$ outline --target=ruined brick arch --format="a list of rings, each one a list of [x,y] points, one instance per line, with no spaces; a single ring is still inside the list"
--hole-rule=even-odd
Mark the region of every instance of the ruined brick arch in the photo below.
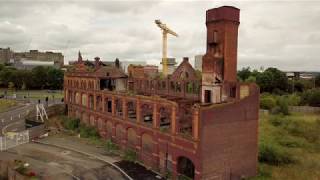
[[[111,139],[112,138],[113,124],[109,119],[106,123],[107,137],[107,138]]]
[[[77,118],[81,119],[81,117],[82,119],[81,114],[79,110],[75,110],[75,114],[76,118]]]
[[[76,104],[81,104],[81,96],[79,92],[76,92],[75,94]]]
[[[141,150],[145,153],[147,153],[152,154],[154,145],[153,136],[148,133],[143,133],[141,137],[141,147],[142,145]]]
[[[123,103],[123,99],[119,98],[115,98],[115,111],[117,116],[122,116],[123,112],[122,111]]]
[[[88,99],[87,94],[82,94],[81,97],[81,105],[86,106],[87,106],[87,97]]]
[[[192,159],[186,156],[178,156],[176,160],[177,164],[177,171],[179,175],[182,175],[187,177],[191,179],[194,179],[195,175],[195,165],[192,160]]]
[[[119,123],[118,122],[115,126],[115,138],[118,143],[120,143],[123,139],[123,130],[124,130],[123,126]]]
[[[172,107],[167,105],[160,105],[162,106],[158,107],[157,111],[159,112],[159,125],[161,129],[162,130],[167,131],[171,126],[171,119]]]
[[[89,117],[87,113],[83,112],[82,115],[81,121],[85,124],[88,125],[89,123]]]
[[[100,130],[105,130],[105,126],[106,126],[104,119],[103,119],[100,117],[98,117],[97,120],[97,128]]]
[[[96,120],[94,116],[92,115],[90,115],[90,117],[89,121],[90,119],[89,123],[90,121],[90,126],[93,126],[93,128],[96,124],[95,120],[96,122]]]
[[[141,118],[142,118],[141,120],[143,123],[152,124],[153,118],[153,105],[149,103],[142,103],[140,107],[141,107]]]
[[[68,93],[66,98],[69,102],[73,102],[73,92],[69,90],[67,91]]]
[[[127,136],[127,145],[132,148],[136,148],[135,147],[137,143],[138,137],[137,139],[137,134],[134,128],[130,127],[128,127],[126,131],[127,133],[126,132]]]

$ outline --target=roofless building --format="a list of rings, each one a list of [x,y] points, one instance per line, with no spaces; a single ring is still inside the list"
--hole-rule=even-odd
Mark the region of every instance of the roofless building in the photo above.
[[[86,66],[79,55],[79,62],[65,74],[64,83],[65,102],[68,108],[68,116],[80,118],[81,122],[97,128],[101,136],[106,139],[110,139],[124,149],[131,149],[137,152],[139,160],[149,167],[162,173],[171,172],[174,178],[181,176],[186,176],[195,179],[237,179],[253,176],[257,174],[258,135],[259,90],[255,84],[237,82],[236,76],[237,58],[237,46],[239,19],[239,9],[227,6],[211,9],[206,12],[207,40],[207,51],[203,58],[202,73],[197,73],[192,67],[186,57],[172,75],[166,76],[156,73],[150,73],[144,68],[132,67],[128,76],[118,66],[102,66],[97,58],[94,66]]]

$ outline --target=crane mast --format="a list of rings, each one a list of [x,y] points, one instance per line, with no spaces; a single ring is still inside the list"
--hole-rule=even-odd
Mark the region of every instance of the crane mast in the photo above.
[[[178,37],[178,34],[173,31],[164,24],[159,20],[155,20],[155,22],[157,25],[162,31],[162,59],[163,73],[166,77],[168,74],[168,68],[167,51],[167,34],[170,34],[176,37]]]

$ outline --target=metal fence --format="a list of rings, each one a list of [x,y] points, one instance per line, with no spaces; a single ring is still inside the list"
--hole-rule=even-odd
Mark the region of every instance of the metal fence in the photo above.
[[[19,132],[9,132],[5,134],[6,135],[0,137],[0,150],[3,151],[4,151],[11,148],[15,147],[19,145],[24,144],[29,142],[29,131],[27,130]]]

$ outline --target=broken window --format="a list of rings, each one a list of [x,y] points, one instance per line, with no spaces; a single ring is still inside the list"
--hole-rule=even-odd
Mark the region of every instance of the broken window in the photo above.
[[[160,107],[159,112],[160,129],[162,132],[166,132],[170,129],[171,121],[171,110],[166,107]]]
[[[116,116],[118,116],[122,118],[123,113],[122,112],[122,100],[121,99],[117,99],[115,100],[115,104],[116,108],[115,106],[116,112]]]
[[[127,102],[128,118],[129,120],[136,121],[136,102],[134,101],[129,101]]]
[[[151,125],[152,127],[153,121],[153,106],[150,104],[143,104],[141,107],[141,117],[143,118],[142,121],[144,123],[150,126]]]
[[[100,82],[100,90],[106,90],[113,91],[115,88],[115,81],[111,79],[101,79]]]

